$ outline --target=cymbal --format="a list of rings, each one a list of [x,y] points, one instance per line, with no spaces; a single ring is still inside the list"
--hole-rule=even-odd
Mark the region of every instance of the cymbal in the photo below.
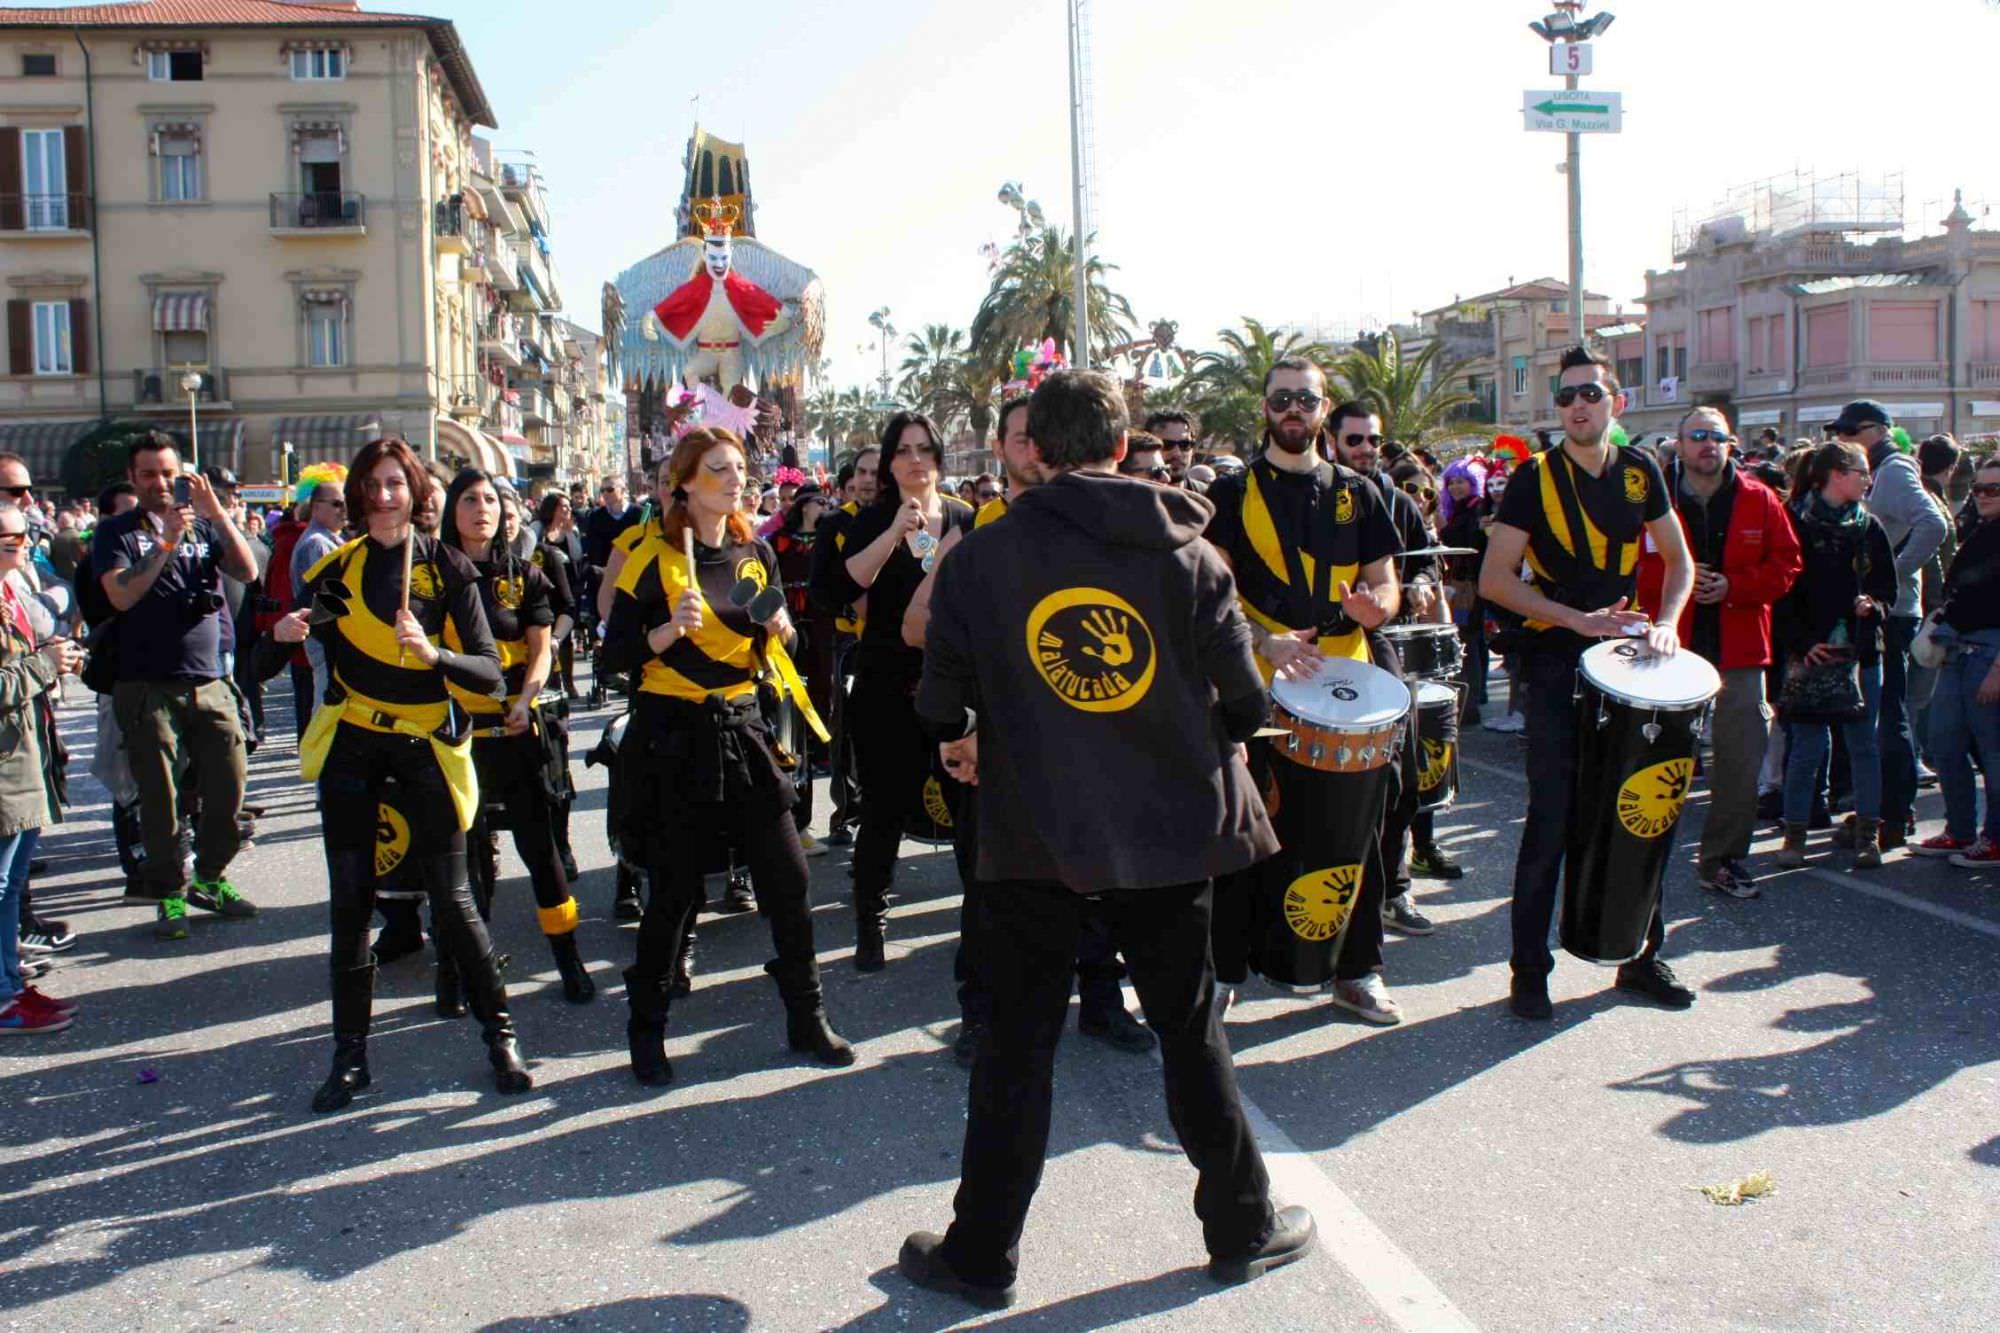
[[[1433,546],[1403,551],[1399,553],[1397,558],[1408,559],[1424,557],[1449,556],[1461,556],[1478,554],[1477,548],[1465,548],[1445,546]]]

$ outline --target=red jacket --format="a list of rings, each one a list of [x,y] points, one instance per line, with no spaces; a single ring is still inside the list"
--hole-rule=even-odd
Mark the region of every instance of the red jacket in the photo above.
[[[1729,580],[1729,593],[1720,608],[1720,670],[1766,666],[1772,661],[1771,606],[1787,592],[1803,567],[1800,544],[1782,501],[1771,489],[1734,467],[1734,493],[1719,571]],[[1659,615],[1665,565],[1649,539],[1644,542],[1637,570],[1639,603],[1651,616]],[[1695,604],[1691,596],[1678,626],[1682,645],[1693,644]],[[1696,560],[1701,558],[1686,514],[1680,510],[1677,480],[1668,483],[1676,502],[1676,512]]]

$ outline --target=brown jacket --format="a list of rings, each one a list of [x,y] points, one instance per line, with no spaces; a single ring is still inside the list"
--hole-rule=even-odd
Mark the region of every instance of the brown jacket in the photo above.
[[[49,740],[41,697],[56,684],[57,671],[8,620],[0,634],[0,768],[0,837],[8,837],[55,822],[56,805],[44,759]],[[4,605],[0,603],[0,617],[5,617]]]

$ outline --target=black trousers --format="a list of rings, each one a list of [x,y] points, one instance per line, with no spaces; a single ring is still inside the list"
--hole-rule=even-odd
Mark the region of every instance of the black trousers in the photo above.
[[[838,832],[854,827],[859,821],[861,797],[855,773],[849,695],[853,672],[854,641],[850,638],[835,648],[829,725],[832,735],[829,763],[830,832]]]
[[[906,821],[920,800],[924,782],[929,775],[931,746],[916,715],[913,696],[917,678],[899,667],[876,668],[868,663],[857,671],[849,699],[849,728],[865,797],[853,859],[855,904],[858,916],[879,919],[886,909],[885,896],[892,883]]]
[[[473,741],[473,753],[480,783],[482,808],[468,840],[473,875],[479,880],[489,901],[498,873],[498,846],[490,809],[498,806],[528,873],[537,908],[547,911],[561,908],[572,896],[560,862],[555,834],[558,811],[545,775],[545,740],[532,735],[477,738]],[[482,716],[482,725],[492,725]]]
[[[1045,1162],[1051,1119],[1054,1053],[1061,1032],[1086,900],[1057,883],[1005,881],[982,886],[982,930],[992,947],[983,952],[981,970],[992,990],[993,1018],[972,1070],[961,1180],[943,1253],[955,1272],[973,1282],[1006,1284],[1018,1268],[1018,1242]],[[1161,1041],[1168,1112],[1183,1149],[1199,1173],[1194,1203],[1211,1254],[1233,1257],[1265,1241],[1273,1224],[1268,1176],[1242,1110],[1208,951],[1211,890],[1206,882],[1152,889],[1112,891],[1098,897],[1113,938],[1128,959],[1146,1018]]]
[[[1527,690],[1524,709],[1527,742],[1528,810],[1517,857],[1512,904],[1512,971],[1517,978],[1544,981],[1555,965],[1548,940],[1566,848],[1578,763],[1576,663],[1557,654],[1524,653],[1516,660]],[[1664,939],[1663,918],[1656,905],[1641,961],[1656,954]]]

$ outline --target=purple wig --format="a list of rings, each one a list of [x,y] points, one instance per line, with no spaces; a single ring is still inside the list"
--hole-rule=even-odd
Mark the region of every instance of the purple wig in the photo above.
[[[1459,507],[1450,490],[1450,481],[1457,476],[1468,481],[1471,492],[1470,503],[1476,504],[1483,498],[1487,473],[1486,465],[1483,459],[1475,455],[1458,459],[1446,467],[1442,476],[1438,500],[1440,525],[1452,522]]]

